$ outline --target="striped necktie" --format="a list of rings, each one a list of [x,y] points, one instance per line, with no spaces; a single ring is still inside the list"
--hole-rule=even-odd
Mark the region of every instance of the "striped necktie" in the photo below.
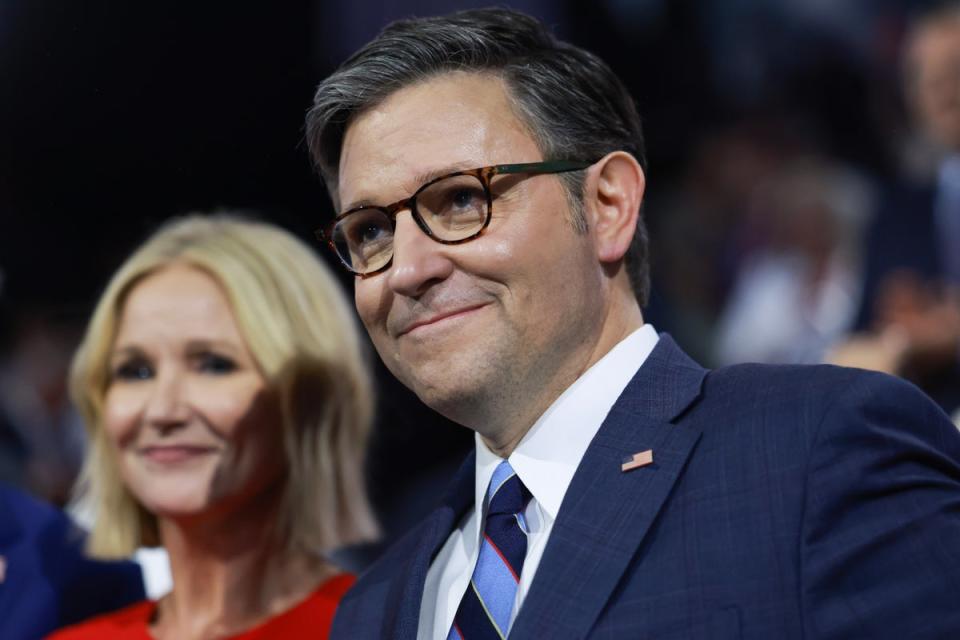
[[[507,634],[522,568],[527,549],[526,528],[522,513],[531,495],[507,461],[502,461],[495,470],[488,489],[488,510],[478,560],[469,585],[457,611],[447,640],[503,640]]]

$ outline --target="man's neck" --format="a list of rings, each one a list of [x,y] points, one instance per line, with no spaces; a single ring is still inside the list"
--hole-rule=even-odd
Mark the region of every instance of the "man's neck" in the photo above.
[[[609,314],[595,341],[576,358],[571,358],[570,366],[556,373],[553,384],[544,387],[544,392],[538,396],[524,399],[523,403],[515,403],[512,410],[499,412],[503,415],[473,429],[479,433],[489,450],[502,458],[508,458],[539,418],[562,394],[569,387],[619,343],[644,324],[640,308],[635,304],[624,305],[620,312]],[[496,425],[492,430],[488,425]]]

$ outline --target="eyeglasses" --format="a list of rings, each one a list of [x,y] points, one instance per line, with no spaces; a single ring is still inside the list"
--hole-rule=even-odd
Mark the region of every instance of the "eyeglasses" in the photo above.
[[[491,180],[494,176],[508,174],[553,174],[575,171],[589,167],[592,162],[558,160],[532,163],[504,164],[454,172],[431,180],[417,189],[412,196],[385,206],[362,205],[340,214],[323,229],[315,231],[320,241],[326,241],[348,270],[361,277],[371,276],[388,268],[393,259],[396,218],[400,211],[409,209],[419,228],[434,241],[443,244],[457,244],[466,242],[479,236],[490,222],[492,207]]]

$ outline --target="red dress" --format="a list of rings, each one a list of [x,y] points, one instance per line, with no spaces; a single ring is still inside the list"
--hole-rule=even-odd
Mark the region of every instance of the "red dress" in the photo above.
[[[326,581],[304,600],[290,609],[252,628],[223,640],[261,640],[309,638],[315,640],[327,639],[336,607],[343,595],[354,583],[355,577],[348,574],[341,574]],[[60,630],[49,636],[47,640],[154,640],[148,631],[149,622],[155,613],[156,603],[152,601],[143,601],[110,614],[95,617],[89,620]]]

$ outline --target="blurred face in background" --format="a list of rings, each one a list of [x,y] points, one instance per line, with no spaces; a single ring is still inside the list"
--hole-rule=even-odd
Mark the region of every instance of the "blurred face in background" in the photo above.
[[[103,425],[116,454],[125,485],[146,509],[159,517],[195,517],[234,509],[280,485],[285,465],[278,403],[269,391],[237,325],[227,295],[209,274],[193,267],[175,264],[153,273],[136,284],[125,298],[110,361],[111,378],[105,401]]]
[[[907,81],[912,105],[919,121],[934,142],[953,151],[960,151],[960,11],[951,19],[945,19],[922,26],[913,37],[908,49]]]

